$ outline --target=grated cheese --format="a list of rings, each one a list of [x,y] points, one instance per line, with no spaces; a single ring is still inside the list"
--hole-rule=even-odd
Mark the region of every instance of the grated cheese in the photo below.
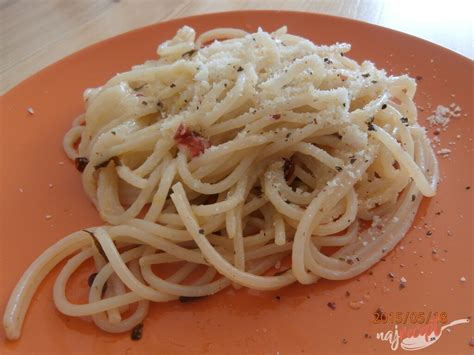
[[[435,111],[433,111],[433,115],[429,116],[427,119],[431,126],[439,126],[443,127],[443,130],[446,130],[451,118],[458,118],[461,114],[461,109],[459,105],[453,103],[448,107],[440,105],[437,106]]]
[[[451,150],[447,148],[444,148],[437,151],[438,156],[439,155],[446,156],[450,154],[451,152]]]

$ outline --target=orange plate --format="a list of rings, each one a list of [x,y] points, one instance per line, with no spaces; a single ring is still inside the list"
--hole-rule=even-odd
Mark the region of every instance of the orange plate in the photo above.
[[[423,200],[415,225],[397,248],[368,272],[348,281],[324,281],[311,286],[293,285],[278,291],[266,293],[228,289],[214,296],[189,304],[174,302],[153,305],[145,323],[142,341],[131,341],[129,334],[110,335],[102,332],[86,321],[63,316],[55,309],[52,298],[52,287],[58,268],[42,284],[34,298],[25,322],[21,339],[16,342],[6,342],[1,330],[1,353],[25,352],[58,353],[77,352],[105,354],[134,353],[263,353],[391,352],[389,344],[376,339],[376,332],[393,330],[394,324],[373,324],[373,312],[380,306],[386,312],[446,312],[449,321],[470,316],[472,312],[472,259],[473,255],[472,228],[472,184],[472,61],[453,52],[409,35],[357,21],[309,13],[258,11],[245,11],[214,14],[180,19],[147,27],[118,36],[87,48],[48,67],[8,92],[1,100],[1,150],[0,305],[2,313],[12,289],[26,268],[43,250],[68,233],[102,222],[83,192],[79,174],[63,152],[61,142],[73,119],[83,111],[82,94],[85,88],[101,85],[115,73],[126,70],[132,65],[154,58],[157,45],[172,36],[183,25],[193,26],[198,33],[216,27],[238,27],[253,32],[260,26],[269,32],[287,24],[290,32],[306,37],[319,44],[349,42],[354,46],[350,56],[357,60],[367,59],[395,74],[408,73],[412,76],[421,76],[415,102],[425,110],[420,112],[421,124],[437,104],[450,105],[453,101],[461,106],[463,115],[450,123],[449,130],[440,134],[441,146],[453,150],[448,158],[439,158],[442,180],[437,197]],[[472,332],[472,324],[455,326],[426,351],[442,353],[466,353],[473,350],[468,345]],[[85,271],[77,277],[74,299],[83,297],[87,289]],[[363,300],[363,306],[358,310],[351,309],[348,302]],[[407,279],[407,288],[400,290],[398,279],[403,276]],[[336,309],[329,309],[327,302],[336,302]],[[389,280],[388,272],[395,273],[395,281]],[[30,106],[35,110],[33,116],[26,111]],[[432,237],[427,237],[426,230],[432,230]]]

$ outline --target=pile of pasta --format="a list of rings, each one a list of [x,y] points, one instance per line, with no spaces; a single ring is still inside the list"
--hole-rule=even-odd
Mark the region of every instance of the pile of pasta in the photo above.
[[[288,33],[285,27],[271,33],[260,30],[253,34],[237,29],[214,29],[197,37],[193,28],[182,27],[175,37],[158,46],[158,57],[115,76],[102,86],[84,92],[86,112],[76,120],[64,139],[64,150],[82,172],[83,188],[106,224],[73,233],[46,250],[26,272],[13,292],[5,313],[4,324],[8,338],[18,339],[26,311],[36,288],[49,271],[63,259],[70,257],[54,283],[54,301],[59,311],[70,316],[89,316],[98,327],[108,332],[124,332],[141,323],[147,314],[149,302],[163,302],[211,295],[229,286],[265,290],[274,290],[294,283],[311,284],[322,278],[333,280],[349,279],[367,270],[393,249],[410,228],[422,197],[435,195],[438,178],[437,162],[424,129],[417,122],[417,112],[413,100],[417,83],[409,76],[389,76],[368,60],[360,64],[346,56],[350,49],[350,44],[316,45],[307,39]],[[91,287],[87,304],[73,304],[66,298],[66,286],[73,273],[92,257],[98,272],[90,278]],[[160,275],[160,267],[176,266],[170,275]],[[360,221],[368,221],[369,228],[361,228]]]

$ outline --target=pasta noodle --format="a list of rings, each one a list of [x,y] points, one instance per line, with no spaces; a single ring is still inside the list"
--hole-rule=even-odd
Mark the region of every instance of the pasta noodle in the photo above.
[[[160,302],[211,295],[231,285],[259,290],[273,290],[298,282],[305,284],[317,282],[319,278],[338,280],[354,277],[374,265],[401,240],[411,225],[423,195],[434,196],[438,180],[438,165],[424,130],[417,122],[417,113],[413,100],[416,82],[407,76],[389,76],[369,61],[358,63],[345,56],[351,45],[318,46],[304,38],[288,34],[285,26],[271,34],[259,29],[255,34],[233,29],[215,29],[197,36],[192,28],[182,27],[175,36],[158,47],[159,57],[115,76],[101,87],[84,91],[85,113],[73,122],[73,126],[63,139],[65,152],[81,171],[84,189],[106,224],[73,233],[47,249],[26,271],[13,291],[5,311],[3,323],[8,339],[19,339],[26,311],[39,284],[55,265],[70,256],[54,285],[54,301],[59,311],[69,316],[90,316],[99,328],[112,333],[128,331],[143,321],[148,311],[149,301]],[[66,286],[72,274],[92,257],[96,268],[87,303],[74,305],[66,298]],[[156,271],[165,265],[175,265],[174,272],[166,277]],[[275,263],[289,265],[281,274],[274,267]],[[360,220],[371,221],[371,228],[360,229]]]

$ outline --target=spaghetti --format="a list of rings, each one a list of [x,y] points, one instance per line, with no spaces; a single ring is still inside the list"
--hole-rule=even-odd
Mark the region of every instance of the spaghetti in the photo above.
[[[359,64],[344,55],[351,49],[349,44],[318,46],[304,38],[288,34],[285,27],[269,34],[261,30],[251,34],[235,29],[215,29],[196,38],[193,28],[182,27],[173,38],[158,47],[159,58],[134,67],[130,71],[116,75],[101,87],[87,90],[84,95],[86,110],[64,137],[64,150],[81,171],[85,191],[107,224],[71,234],[47,249],[26,271],[13,291],[5,312],[3,324],[8,339],[19,339],[24,318],[33,295],[42,279],[60,262],[71,255],[54,284],[54,302],[59,311],[70,316],[90,316],[99,328],[112,333],[128,331],[144,320],[150,301],[160,302],[211,295],[229,286],[266,290],[278,289],[296,282],[311,284],[322,278],[337,280],[352,278],[374,265],[401,240],[411,225],[423,195],[434,196],[438,180],[438,166],[424,129],[417,122],[417,113],[413,100],[416,82],[407,76],[389,76],[368,60]],[[66,298],[66,286],[72,274],[92,257],[98,274],[92,279],[88,302],[74,305]],[[176,265],[174,272],[166,277],[157,272],[163,265]],[[290,266],[282,273],[275,273],[274,265],[281,262]],[[358,225],[361,220],[372,222],[370,227],[363,231]],[[335,252],[328,252],[326,247],[337,247]]]

